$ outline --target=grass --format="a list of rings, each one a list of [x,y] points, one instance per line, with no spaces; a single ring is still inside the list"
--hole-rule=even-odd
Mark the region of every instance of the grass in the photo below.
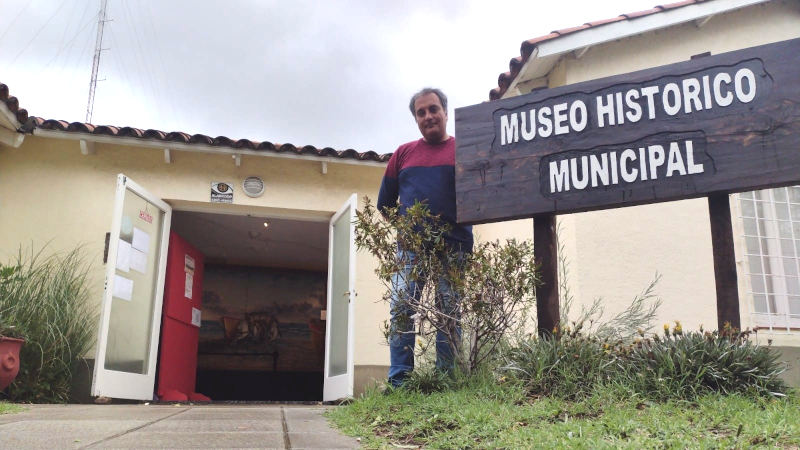
[[[8,414],[20,412],[24,410],[24,408],[18,405],[11,403],[4,402],[0,401],[0,415],[4,414]]]
[[[654,448],[743,448],[757,446],[800,448],[800,393],[795,391],[785,398],[756,398],[735,394],[731,395],[709,394],[692,401],[647,402],[627,392],[608,388],[599,389],[590,397],[572,401],[561,400],[549,397],[529,398],[519,386],[482,380],[456,390],[427,394],[398,390],[386,396],[374,389],[351,404],[329,411],[329,418],[343,433],[358,437],[366,448],[408,447],[441,448]]]
[[[89,265],[83,251],[79,248],[66,252],[49,254],[44,249],[37,251],[20,249],[18,256],[6,266],[0,265],[0,314],[7,326],[11,326],[27,340],[20,351],[20,373],[8,389],[8,400],[21,402],[48,403],[63,403],[68,401],[73,373],[94,342],[97,317],[87,284]]]

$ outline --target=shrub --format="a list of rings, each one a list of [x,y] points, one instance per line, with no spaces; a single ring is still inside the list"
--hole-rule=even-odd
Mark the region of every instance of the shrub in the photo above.
[[[667,399],[671,398],[692,399],[710,392],[728,394],[736,392],[760,395],[782,395],[788,388],[779,376],[785,369],[785,365],[779,361],[780,355],[768,347],[759,346],[748,339],[750,333],[725,330],[721,332],[695,331],[684,333],[677,321],[672,333],[666,324],[663,337],[645,338],[626,348],[621,349],[622,353],[625,381],[635,391],[651,399]]]
[[[518,378],[532,395],[550,395],[567,399],[577,399],[588,395],[593,391],[600,381],[606,379],[610,374],[616,359],[607,342],[603,342],[595,337],[573,331],[561,336],[555,335],[540,337],[531,335],[526,339],[522,340],[506,352],[506,364],[500,368],[500,372]]]
[[[364,208],[358,212],[355,226],[356,244],[359,249],[365,249],[377,260],[376,273],[386,288],[383,297],[384,302],[391,303],[392,275],[404,266],[412,266],[408,282],[426,282],[418,299],[407,299],[406,306],[412,311],[415,322],[414,327],[401,326],[394,330],[385,322],[384,333],[388,339],[392,333],[415,333],[419,336],[416,355],[421,356],[434,348],[436,332],[443,332],[447,337],[460,368],[466,374],[473,372],[485,361],[496,354],[496,350],[508,333],[523,324],[523,320],[534,306],[534,291],[539,282],[531,242],[510,240],[502,244],[498,242],[476,244],[471,254],[461,255],[448,249],[443,236],[450,228],[437,216],[432,215],[425,204],[418,203],[407,208],[401,215],[397,208],[386,208],[381,215],[366,197]],[[438,305],[435,280],[446,278],[461,298],[457,311],[444,311]],[[398,257],[397,246],[416,254],[413,261]],[[456,337],[458,326],[463,330],[462,340]]]
[[[0,337],[17,338],[24,338],[24,335],[19,328],[10,321],[6,314],[0,308]],[[4,266],[0,263],[0,299],[5,298],[11,282],[16,278],[17,267],[11,266]]]
[[[8,389],[8,398],[13,401],[32,402],[68,402],[73,370],[78,362],[90,349],[95,338],[96,314],[88,301],[89,292],[86,285],[88,266],[80,249],[44,257],[41,252],[25,254],[21,249],[13,265],[13,273],[6,277],[0,289],[0,316],[4,322],[13,326],[23,334],[26,340],[20,355],[20,373]]]
[[[692,400],[709,393],[731,394],[738,393],[755,396],[782,396],[788,389],[779,376],[786,366],[778,361],[780,354],[767,347],[762,347],[749,341],[747,332],[725,331],[721,333],[699,331],[684,333],[678,322],[672,330],[665,326],[665,336],[641,337],[631,344],[620,340],[612,341],[585,334],[579,329],[543,338],[532,336],[507,351],[505,364],[500,373],[518,378],[532,395],[550,395],[567,399],[577,399],[591,394],[601,387],[609,385],[650,400],[667,400],[671,399]]]

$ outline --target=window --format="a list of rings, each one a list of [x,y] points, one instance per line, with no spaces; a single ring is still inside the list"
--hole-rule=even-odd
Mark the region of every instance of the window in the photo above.
[[[800,186],[795,186],[748,192],[739,194],[745,241],[746,276],[749,283],[749,293],[753,303],[753,322],[758,327],[766,327],[772,330],[782,330],[800,329]]]

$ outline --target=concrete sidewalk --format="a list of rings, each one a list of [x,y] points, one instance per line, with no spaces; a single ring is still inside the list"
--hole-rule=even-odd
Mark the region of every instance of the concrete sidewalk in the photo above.
[[[359,448],[357,440],[342,435],[331,428],[322,414],[329,407],[318,405],[312,406],[296,405],[92,405],[26,405],[26,411],[14,414],[0,415],[0,447],[17,449],[36,448],[58,449],[65,448],[273,448],[280,449]]]

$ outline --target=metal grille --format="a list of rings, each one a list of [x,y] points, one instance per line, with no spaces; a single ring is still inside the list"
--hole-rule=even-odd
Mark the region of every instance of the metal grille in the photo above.
[[[800,186],[794,186],[749,192],[739,194],[740,209],[744,232],[746,266],[750,297],[753,303],[753,320],[756,326],[776,331],[796,332],[800,327]]]
[[[262,179],[255,176],[251,176],[246,178],[243,182],[243,189],[246,194],[251,197],[258,197],[263,194],[264,190],[264,183]]]

